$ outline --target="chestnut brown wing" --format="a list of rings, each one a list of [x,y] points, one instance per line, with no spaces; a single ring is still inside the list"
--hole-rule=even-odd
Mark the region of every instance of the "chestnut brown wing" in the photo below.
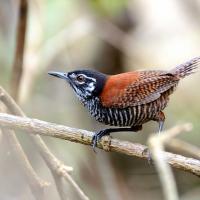
[[[112,97],[112,107],[121,108],[129,107],[132,106],[136,106],[149,103],[156,100],[157,99],[161,96],[161,94],[165,92],[176,85],[178,83],[178,79],[172,75],[170,74],[161,74],[156,76],[140,78],[132,84],[128,85],[125,89],[124,87],[123,93],[122,90],[117,97]]]

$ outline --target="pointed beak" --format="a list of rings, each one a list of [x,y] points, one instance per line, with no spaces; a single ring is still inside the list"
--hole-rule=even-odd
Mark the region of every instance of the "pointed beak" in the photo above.
[[[67,73],[59,72],[52,71],[48,72],[48,74],[56,77],[59,78],[63,79],[68,80],[68,74]]]

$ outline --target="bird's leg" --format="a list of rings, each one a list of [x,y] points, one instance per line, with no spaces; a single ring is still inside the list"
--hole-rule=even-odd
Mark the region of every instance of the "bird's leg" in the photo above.
[[[154,120],[158,122],[159,126],[158,133],[159,134],[162,132],[164,124],[165,118],[165,116],[163,112],[161,111],[160,111]],[[147,158],[149,163],[153,162],[152,161],[151,153],[149,150],[148,154],[148,158]]]
[[[142,125],[139,125],[130,127],[118,128],[110,128],[102,130],[99,131],[94,134],[92,138],[92,146],[95,153],[95,147],[97,146],[97,142],[104,136],[106,135],[110,135],[110,133],[115,132],[129,131],[133,131],[136,132],[142,130]]]
[[[158,113],[156,121],[159,123],[159,128],[158,133],[160,134],[163,129],[165,118],[165,116],[163,112],[162,111]]]
[[[159,129],[158,134],[160,134],[162,132],[164,124],[164,121],[160,121],[158,122],[159,124]]]

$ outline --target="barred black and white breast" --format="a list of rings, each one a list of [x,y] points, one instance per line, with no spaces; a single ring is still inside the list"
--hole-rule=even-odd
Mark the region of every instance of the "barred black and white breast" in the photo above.
[[[166,107],[169,100],[169,95],[174,91],[175,87],[175,86],[169,90],[161,95],[160,98],[152,102],[145,104],[135,106],[131,106],[123,108],[109,107],[104,107],[101,103],[100,99],[98,97],[94,98],[89,101],[85,102],[86,103],[85,105],[88,109],[91,115],[98,121],[107,125],[113,126],[126,127],[141,125],[151,120],[153,120],[157,121],[158,118],[161,111]]]

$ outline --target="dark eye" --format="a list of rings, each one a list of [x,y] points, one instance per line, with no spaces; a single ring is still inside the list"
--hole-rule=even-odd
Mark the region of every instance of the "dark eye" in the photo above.
[[[78,75],[76,78],[77,81],[81,83],[84,83],[85,81],[85,77],[82,75]]]

